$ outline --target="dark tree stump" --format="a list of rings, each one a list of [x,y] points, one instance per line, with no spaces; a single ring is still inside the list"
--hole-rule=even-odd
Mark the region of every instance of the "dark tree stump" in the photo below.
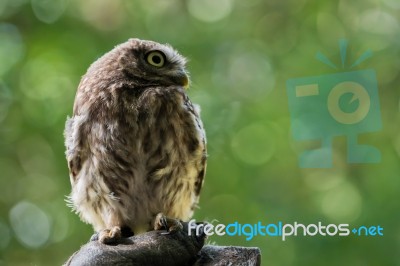
[[[91,241],[80,248],[80,250],[74,253],[64,265],[67,266],[88,266],[93,265],[106,266],[123,266],[127,265],[138,266],[150,266],[154,265],[161,266],[201,266],[234,265],[252,266],[261,265],[261,254],[259,248],[231,247],[215,246],[207,245],[203,247],[206,237],[204,234],[196,237],[194,229],[190,237],[188,233],[187,223],[183,223],[183,230],[179,230],[167,233],[165,230],[153,231],[123,239],[115,245],[108,245],[102,244],[97,241]]]
[[[261,256],[260,249],[256,247],[246,248],[248,247],[224,246],[217,246],[205,245],[201,250],[199,254],[199,258],[193,266],[224,266],[228,265],[251,266],[257,266],[261,265]]]

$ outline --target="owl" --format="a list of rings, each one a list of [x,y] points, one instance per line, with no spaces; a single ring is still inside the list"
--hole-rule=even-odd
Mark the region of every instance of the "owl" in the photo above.
[[[67,119],[64,133],[67,159],[72,190],[68,200],[83,221],[92,225],[101,243],[112,243],[123,237],[152,230],[154,224],[160,215],[185,221],[191,218],[198,203],[206,169],[206,141],[205,132],[199,114],[199,107],[191,102],[186,92],[189,85],[189,76],[185,68],[186,59],[170,46],[139,39],[129,39],[101,57],[91,65],[79,84],[73,108],[73,116]]]

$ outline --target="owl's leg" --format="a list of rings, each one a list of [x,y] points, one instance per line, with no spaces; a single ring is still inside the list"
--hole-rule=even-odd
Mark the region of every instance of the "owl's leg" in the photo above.
[[[179,220],[166,217],[163,213],[158,213],[160,214],[157,214],[154,220],[154,230],[167,230],[167,232],[161,234],[168,234],[175,231],[181,230],[184,228]]]

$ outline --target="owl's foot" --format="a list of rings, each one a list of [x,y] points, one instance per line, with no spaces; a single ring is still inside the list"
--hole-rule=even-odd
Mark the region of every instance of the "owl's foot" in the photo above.
[[[119,226],[115,226],[109,229],[104,229],[99,232],[97,238],[98,242],[105,244],[113,244],[119,241],[122,237],[121,229]]]
[[[111,244],[115,244],[124,238],[128,238],[134,235],[132,231],[129,227],[125,226],[120,228],[120,237],[118,237],[118,229],[113,229],[119,227],[113,227],[110,231],[110,229],[101,230],[100,232],[97,232],[91,236],[90,241],[97,241],[101,243]],[[108,232],[108,235],[105,233]],[[103,238],[101,240],[100,236],[101,237]],[[111,239],[110,237],[111,234]]]
[[[161,234],[169,234],[176,231],[184,229],[180,221],[176,219],[169,218],[164,215],[161,213],[160,213],[155,217],[154,226],[154,230],[167,230],[167,232]]]

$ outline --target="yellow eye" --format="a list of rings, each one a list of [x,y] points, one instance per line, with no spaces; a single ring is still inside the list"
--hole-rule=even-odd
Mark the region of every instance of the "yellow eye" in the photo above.
[[[164,66],[165,60],[165,56],[162,52],[158,51],[155,51],[151,52],[147,55],[146,59],[148,63],[156,67],[160,67]]]

